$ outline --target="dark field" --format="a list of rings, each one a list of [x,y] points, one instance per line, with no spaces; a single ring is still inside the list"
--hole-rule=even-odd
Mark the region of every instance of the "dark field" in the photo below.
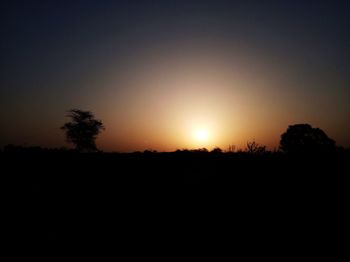
[[[147,243],[155,237],[160,240],[181,238],[181,243],[185,242],[214,240],[212,236],[224,235],[234,237],[246,242],[252,236],[299,237],[299,241],[308,241],[309,237],[320,240],[327,234],[332,233],[327,225],[332,224],[332,230],[338,231],[346,217],[349,193],[348,175],[349,152],[345,151],[329,155],[293,157],[277,153],[268,153],[261,155],[251,155],[244,153],[149,153],[117,154],[107,153],[83,154],[62,152],[1,153],[3,187],[7,212],[10,222],[7,227],[11,238],[29,243],[43,241],[47,244],[62,243],[73,246],[79,243],[102,243],[117,239],[126,244],[135,240]]]

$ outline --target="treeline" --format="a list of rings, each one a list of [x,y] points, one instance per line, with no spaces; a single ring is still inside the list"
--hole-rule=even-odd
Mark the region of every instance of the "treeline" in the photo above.
[[[332,154],[345,151],[345,149],[336,145],[335,140],[329,138],[325,132],[319,128],[315,128],[308,124],[296,124],[289,126],[285,132],[281,135],[278,149],[271,151],[267,150],[267,147],[254,141],[248,141],[245,148],[236,150],[235,145],[229,145],[228,150],[224,150],[218,147],[210,151],[205,148],[176,150],[175,153],[191,154],[202,154],[245,153],[253,155],[259,155],[275,153],[284,153],[294,155],[303,155]],[[73,145],[75,149],[59,148],[44,148],[37,146],[32,146],[28,147],[9,144],[4,147],[4,153],[67,153],[101,153],[96,144],[96,138],[105,128],[101,120],[97,120],[90,111],[84,111],[77,109],[68,110],[68,117],[72,120],[64,124],[61,128],[65,133],[67,142]],[[145,150],[143,154],[154,154],[159,152],[153,150]],[[133,152],[139,154],[143,152]]]
[[[243,149],[230,149],[233,147],[230,145],[228,150],[224,150],[219,147],[215,147],[214,149],[210,150],[206,148],[190,149],[178,149],[174,151],[170,152],[161,152],[156,150],[152,150],[136,151],[128,153],[112,152],[108,152],[98,151],[91,154],[131,154],[138,155],[167,154],[181,154],[185,155],[196,154],[209,154],[213,155],[230,154],[262,155],[269,154],[288,154],[280,150],[267,150],[265,146],[262,146],[257,143],[253,141],[254,142],[247,142],[247,147]],[[4,146],[3,150],[0,153],[11,154],[77,154],[81,153],[81,152],[73,148],[72,149],[64,147],[56,148],[52,148],[37,146],[25,146],[19,145],[9,144]],[[350,150],[343,147],[336,147],[334,151],[324,153],[341,153],[350,152]]]

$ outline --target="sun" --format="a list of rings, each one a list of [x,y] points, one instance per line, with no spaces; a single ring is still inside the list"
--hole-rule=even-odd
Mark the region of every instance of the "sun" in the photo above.
[[[195,137],[197,141],[202,142],[206,142],[208,139],[208,131],[203,129],[199,129],[201,130],[197,130],[195,133]]]

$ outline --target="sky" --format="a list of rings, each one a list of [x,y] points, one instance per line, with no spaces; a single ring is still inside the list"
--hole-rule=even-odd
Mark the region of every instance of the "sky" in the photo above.
[[[66,111],[72,108],[88,110],[104,123],[106,130],[97,138],[97,145],[101,150],[125,152],[144,150],[172,151],[177,149],[205,147],[211,149],[217,146],[226,150],[230,144],[243,149],[247,141],[254,140],[273,149],[278,147],[281,134],[292,124],[307,123],[322,129],[340,145],[350,148],[350,1],[271,1],[181,0],[73,1],[14,1],[2,1],[0,12],[0,56],[0,147],[7,144],[53,147],[68,146],[60,126],[67,122]]]

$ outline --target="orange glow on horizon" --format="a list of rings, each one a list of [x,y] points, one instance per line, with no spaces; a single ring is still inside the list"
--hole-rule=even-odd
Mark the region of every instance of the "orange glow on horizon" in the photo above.
[[[124,76],[120,79],[110,80],[121,83],[130,88],[118,93],[107,95],[120,101],[114,104],[116,113],[109,116],[109,126],[118,126],[113,133],[106,132],[105,136],[109,135],[103,142],[104,146],[113,142],[115,148],[119,148],[123,151],[152,149],[162,151],[172,151],[185,148],[200,148],[204,147],[210,150],[216,146],[226,149],[231,143],[240,148],[244,147],[246,141],[256,137],[246,131],[247,139],[244,134],[244,129],[249,128],[250,120],[264,101],[257,99],[257,95],[251,97],[251,90],[261,84],[247,77],[234,64],[221,54],[217,55],[197,56],[195,52],[191,56],[181,57],[169,57],[156,60],[151,67],[147,63],[143,66],[139,64],[134,65],[120,75]],[[254,107],[249,106],[253,103]]]
[[[113,69],[105,80],[105,89],[98,92],[102,102],[99,106],[100,114],[95,114],[103,120],[107,129],[101,136],[98,141],[104,150],[127,152],[148,150],[167,151],[173,151],[180,149],[206,148],[210,150],[216,147],[227,149],[229,145],[235,145],[237,149],[244,149],[248,141],[254,140],[272,149],[278,147],[280,136],[290,124],[305,122],[320,126],[325,126],[315,122],[315,116],[304,114],[313,110],[304,107],[310,104],[301,103],[297,92],[287,94],[281,91],[281,87],[294,84],[290,79],[288,74],[278,72],[278,68],[263,63],[257,58],[253,59],[253,55],[242,52],[231,54],[221,52],[189,50],[180,55],[176,53],[156,53],[144,54],[141,60],[130,61],[128,66],[123,67],[116,75]]]

